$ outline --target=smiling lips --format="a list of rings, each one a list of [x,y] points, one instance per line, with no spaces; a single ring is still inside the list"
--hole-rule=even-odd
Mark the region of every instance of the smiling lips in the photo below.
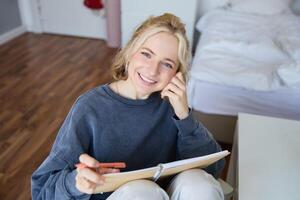
[[[152,80],[146,77],[139,73],[138,74],[141,79],[142,80],[148,84],[154,84],[158,82],[153,80]]]

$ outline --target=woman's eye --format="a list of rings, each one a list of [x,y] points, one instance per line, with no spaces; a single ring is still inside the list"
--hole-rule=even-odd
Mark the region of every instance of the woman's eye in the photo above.
[[[163,63],[163,65],[171,69],[174,67],[170,64],[168,63],[167,63]]]
[[[151,54],[147,52],[141,52],[141,54],[148,58],[151,58]]]

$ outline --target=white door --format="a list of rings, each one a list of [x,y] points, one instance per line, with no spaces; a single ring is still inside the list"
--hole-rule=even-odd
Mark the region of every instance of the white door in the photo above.
[[[50,33],[69,35],[76,36],[93,38],[106,39],[106,25],[105,19],[103,15],[103,11],[101,12],[98,10],[92,10],[84,6],[83,0],[38,0],[39,11],[41,19],[41,23],[43,32]]]

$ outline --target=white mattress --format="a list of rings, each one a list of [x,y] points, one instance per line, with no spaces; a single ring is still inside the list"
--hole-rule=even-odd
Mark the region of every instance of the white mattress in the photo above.
[[[190,107],[196,110],[206,113],[236,116],[240,112],[270,116],[291,119],[300,120],[300,90],[296,88],[287,88],[275,91],[265,92],[242,89],[242,88],[226,86],[197,80],[193,78],[190,78],[188,86],[188,95]]]

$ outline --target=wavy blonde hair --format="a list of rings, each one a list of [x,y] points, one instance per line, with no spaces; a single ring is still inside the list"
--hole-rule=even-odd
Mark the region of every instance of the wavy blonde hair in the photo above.
[[[111,66],[112,75],[115,80],[123,80],[127,79],[127,66],[131,57],[133,56],[149,37],[161,32],[166,32],[171,34],[177,38],[179,43],[178,48],[178,58],[179,62],[178,71],[182,72],[185,79],[186,77],[189,63],[190,55],[189,43],[186,34],[185,26],[178,17],[170,13],[166,13],[162,15],[155,17],[151,16],[139,26],[133,34],[132,38],[128,42],[125,47],[120,50],[115,57]]]

